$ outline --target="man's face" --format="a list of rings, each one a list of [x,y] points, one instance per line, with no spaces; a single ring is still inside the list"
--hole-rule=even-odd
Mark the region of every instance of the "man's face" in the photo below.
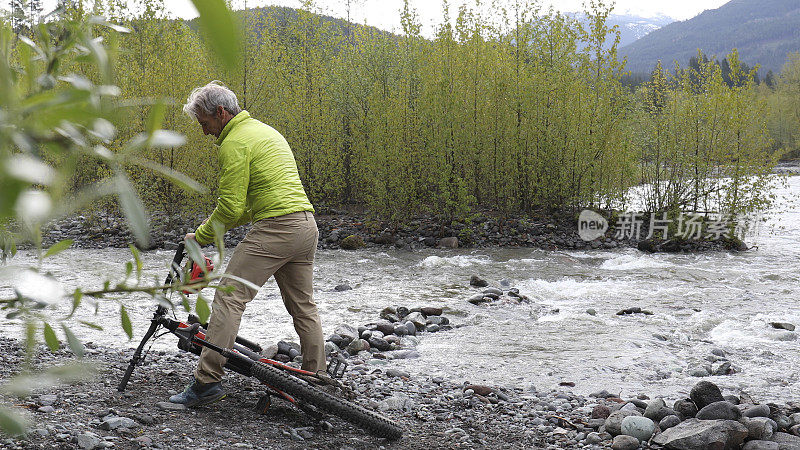
[[[198,112],[197,117],[198,122],[201,126],[204,134],[207,135],[212,135],[218,138],[219,137],[224,126],[222,118],[221,119],[220,115],[218,110],[216,113],[212,115],[202,112]]]

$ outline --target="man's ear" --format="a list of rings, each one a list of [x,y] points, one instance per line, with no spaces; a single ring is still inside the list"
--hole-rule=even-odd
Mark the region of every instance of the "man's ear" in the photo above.
[[[218,105],[216,113],[217,117],[219,117],[221,120],[224,116],[225,110],[223,106],[219,105]]]

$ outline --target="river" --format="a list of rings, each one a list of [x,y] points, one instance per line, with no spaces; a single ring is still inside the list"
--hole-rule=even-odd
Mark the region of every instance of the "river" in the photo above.
[[[800,400],[800,355],[796,333],[771,328],[770,321],[789,322],[800,326],[799,287],[800,265],[800,208],[794,199],[800,198],[800,177],[790,177],[786,185],[777,189],[777,206],[770,212],[760,234],[748,240],[758,248],[739,254],[716,252],[700,254],[645,254],[630,248],[600,251],[545,251],[529,249],[429,250],[411,252],[402,250],[319,251],[315,271],[315,292],[326,336],[340,323],[363,324],[376,319],[380,310],[387,305],[443,306],[454,322],[466,325],[451,331],[425,334],[418,347],[421,358],[390,362],[415,376],[436,375],[460,381],[549,389],[561,382],[575,382],[574,392],[587,393],[602,389],[624,395],[663,395],[674,399],[684,396],[698,379],[687,374],[717,347],[725,352],[738,373],[707,378],[733,392],[744,390],[760,401]],[[46,260],[43,267],[68,286],[98,286],[103,278],[120,279],[131,254],[124,249],[71,249]],[[133,295],[124,299],[134,323],[135,340],[129,341],[119,325],[118,303],[105,300],[98,309],[82,307],[75,318],[103,324],[103,332],[75,325],[75,331],[84,340],[121,348],[134,347],[147,326],[154,306],[147,298]],[[241,333],[266,345],[281,339],[296,339],[289,316],[284,310],[275,281],[270,279],[246,310]],[[465,302],[476,290],[469,286],[470,275],[477,274],[496,286],[504,279],[533,300],[533,304],[475,306]],[[50,300],[63,288],[34,277],[17,275],[10,283],[25,292]],[[145,279],[162,281],[172,251],[161,250],[143,253]],[[0,319],[0,331],[17,337],[20,328],[14,320]],[[633,306],[649,310],[655,315],[616,316],[618,310]],[[24,265],[36,261],[31,251],[21,251],[12,263]],[[153,346],[159,349],[172,349],[175,341],[165,336]],[[69,301],[56,302],[54,317],[68,313]],[[8,297],[11,293],[7,279],[0,287],[0,296]],[[347,282],[354,289],[336,293],[333,286]],[[585,312],[590,308],[597,310],[595,317]]]

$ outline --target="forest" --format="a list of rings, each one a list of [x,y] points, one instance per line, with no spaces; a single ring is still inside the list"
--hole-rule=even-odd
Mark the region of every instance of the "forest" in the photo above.
[[[185,134],[185,146],[144,148],[139,156],[185,174],[209,189],[203,193],[183,189],[145,167],[127,167],[126,172],[148,209],[172,216],[207,214],[214,206],[218,169],[213,143],[180,109],[192,88],[219,79],[237,93],[242,108],[284,134],[292,147],[307,192],[314,205],[364,208],[372,218],[399,223],[424,213],[458,221],[482,209],[516,217],[541,212],[626,208],[626,194],[632,186],[647,185],[646,204],[649,211],[719,211],[735,215],[763,209],[771,203],[769,174],[780,157],[796,155],[800,128],[800,56],[792,55],[781,73],[766,83],[756,83],[757,71],[741,62],[734,48],[721,65],[700,54],[684,67],[658,64],[646,83],[625,85],[626,67],[617,54],[618,30],[605,24],[612,8],[599,1],[590,2],[583,22],[526,0],[499,4],[491,16],[475,5],[452,9],[443,1],[441,18],[432,37],[422,36],[420,20],[408,1],[401,13],[402,30],[397,34],[323,15],[312,0],[299,9],[271,7],[237,11],[242,44],[239,64],[228,68],[206,50],[197,24],[168,16],[162,0],[109,0],[92,3],[65,2],[60,15],[41,20],[68,20],[99,14],[131,31],[111,41],[112,69],[123,107],[115,138],[106,145],[110,152],[121,152],[123,143],[148,128],[156,110],[164,128]],[[73,191],[113,175],[112,168],[93,157],[77,166],[68,188]],[[12,66],[23,67],[21,37],[37,38],[26,21],[12,15],[3,26],[15,28],[7,52]],[[61,73],[73,72],[96,81],[96,70],[76,59],[62,62]],[[119,207],[115,198],[93,203],[89,209],[113,212]],[[22,91],[42,89],[38,83],[19,84]],[[100,36],[111,32],[104,27],[96,31]]]

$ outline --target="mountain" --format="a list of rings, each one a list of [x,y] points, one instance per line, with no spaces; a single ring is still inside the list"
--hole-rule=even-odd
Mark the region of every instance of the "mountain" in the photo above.
[[[654,31],[655,31],[675,21],[675,19],[661,15],[654,17],[644,17],[633,15],[621,15],[611,14],[607,19],[607,25],[610,26],[618,25],[620,33],[620,41],[619,48],[632,43]]]
[[[627,68],[633,72],[650,72],[659,59],[665,67],[672,67],[675,60],[685,67],[690,58],[696,55],[698,48],[711,58],[720,60],[734,48],[738,49],[741,60],[751,65],[760,64],[762,75],[770,69],[777,73],[783,65],[789,53],[800,51],[800,0],[732,0],[719,8],[705,11],[692,19],[672,23],[650,33],[638,40],[620,49],[620,55],[629,57]]]
[[[610,27],[617,25],[620,32],[620,47],[630,44],[651,32],[675,21],[675,19],[666,16],[660,15],[653,17],[646,17],[630,14],[609,14],[606,24]],[[589,25],[584,12],[567,12],[566,15],[579,21],[585,26]]]

